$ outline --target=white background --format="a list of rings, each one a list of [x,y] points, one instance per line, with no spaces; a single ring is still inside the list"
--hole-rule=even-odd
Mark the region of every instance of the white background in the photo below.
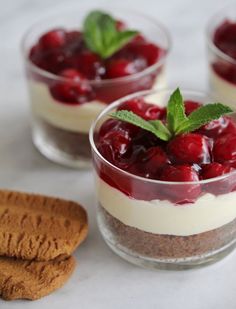
[[[168,77],[171,85],[186,88],[205,90],[207,86],[207,71],[205,51],[205,26],[208,19],[216,9],[223,5],[223,1],[209,0],[202,1],[172,0],[128,0],[124,1],[112,0],[101,1],[79,0],[74,1],[58,0],[0,0],[0,187],[36,192],[64,197],[80,201],[88,210],[90,222],[90,230],[88,239],[76,253],[78,267],[69,282],[62,289],[43,299],[33,303],[24,301],[10,302],[0,301],[0,309],[31,308],[63,308],[124,309],[128,308],[189,309],[236,309],[236,252],[221,262],[200,270],[176,272],[154,271],[145,270],[131,265],[117,257],[106,247],[99,234],[95,220],[95,209],[93,179],[91,172],[70,170],[53,164],[44,159],[32,146],[30,136],[28,104],[19,44],[24,31],[34,22],[50,11],[54,12],[59,9],[75,4],[85,4],[97,6],[105,3],[114,4],[136,9],[151,15],[164,23],[170,31],[173,39],[173,47],[168,66]]]

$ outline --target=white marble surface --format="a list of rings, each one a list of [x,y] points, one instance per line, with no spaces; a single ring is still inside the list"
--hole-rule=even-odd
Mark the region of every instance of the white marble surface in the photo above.
[[[106,309],[127,308],[144,309],[142,308],[209,309],[236,309],[236,253],[232,254],[224,260],[212,266],[198,270],[178,272],[152,271],[141,269],[129,264],[113,254],[103,242],[96,226],[93,181],[91,172],[70,170],[53,164],[45,159],[31,146],[27,97],[24,79],[19,44],[22,35],[31,23],[50,11],[54,12],[59,8],[67,7],[75,3],[85,3],[85,1],[45,0],[36,1],[30,0],[0,0],[0,38],[1,42],[0,55],[0,186],[4,188],[10,188],[55,195],[81,201],[88,211],[90,222],[90,231],[88,239],[76,253],[78,261],[78,266],[71,280],[59,291],[41,300],[34,302],[0,302],[0,309],[30,308],[34,309],[41,308],[86,308]],[[125,0],[123,6],[132,7],[156,17],[166,24],[170,30],[173,38],[173,48],[168,67],[169,81],[174,86],[178,85],[185,88],[206,89],[207,85],[204,33],[206,21],[215,9],[221,5],[221,1],[211,0],[202,1],[172,0],[159,1],[155,0]],[[99,1],[86,0],[86,4],[99,7],[99,3],[118,3],[114,0]]]

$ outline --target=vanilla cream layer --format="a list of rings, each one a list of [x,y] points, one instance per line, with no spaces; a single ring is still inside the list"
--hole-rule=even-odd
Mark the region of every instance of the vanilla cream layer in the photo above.
[[[30,81],[29,84],[29,89],[31,98],[33,114],[42,118],[49,123],[59,128],[75,132],[88,133],[92,123],[107,105],[100,101],[95,100],[79,105],[67,105],[59,102],[54,99],[51,95],[47,85],[38,81]],[[162,88],[166,86],[166,76],[164,72],[158,75],[153,88],[158,89]]]
[[[75,132],[88,133],[91,125],[94,120],[97,116],[107,105],[104,103],[95,100],[90,102],[79,105],[67,105],[59,102],[53,99],[48,88],[44,83],[36,82],[30,82],[29,86],[32,105],[33,114],[42,118],[49,123],[59,128]]]
[[[236,109],[236,85],[234,85],[220,77],[213,69],[210,69],[210,84],[214,95],[226,104],[230,106],[234,109]]]
[[[97,177],[96,181],[98,198],[99,202],[107,211],[111,215],[126,225],[137,228],[146,232],[157,234],[165,234],[179,236],[188,236],[205,232],[218,228],[232,221],[236,218],[236,192],[215,196],[209,193],[201,196],[194,204],[176,205],[166,200],[154,200],[150,201],[138,200],[129,197],[106,183],[101,179]]]

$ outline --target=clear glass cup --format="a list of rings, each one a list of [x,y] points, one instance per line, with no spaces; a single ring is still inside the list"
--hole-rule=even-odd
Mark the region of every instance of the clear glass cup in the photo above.
[[[234,108],[236,108],[236,60],[232,57],[225,53],[216,46],[214,42],[214,35],[219,26],[226,21],[236,22],[236,4],[231,4],[222,9],[212,16],[208,23],[206,32],[207,40],[208,69],[209,80],[209,84],[210,90],[215,97]]]
[[[149,179],[137,176],[119,168],[108,161],[102,156],[97,147],[98,133],[100,126],[110,117],[110,113],[115,110],[124,102],[129,99],[143,97],[148,98],[148,102],[165,105],[172,91],[166,90],[146,91],[130,95],[115,102],[105,109],[99,116],[90,129],[90,140],[92,151],[97,197],[97,217],[99,230],[108,246],[121,257],[135,264],[146,267],[161,269],[181,269],[192,268],[215,262],[225,256],[235,248],[236,232],[236,210],[235,206],[236,192],[236,172],[212,179],[189,182],[171,182]],[[191,100],[204,103],[209,102],[210,96],[203,93],[188,91],[183,91],[184,100]]]
[[[90,80],[89,83],[96,95],[95,99],[80,105],[67,105],[59,103],[53,99],[50,88],[57,83],[68,83],[68,79],[50,73],[34,65],[28,58],[29,50],[43,33],[55,28],[65,28],[66,30],[81,29],[84,18],[89,13],[88,9],[83,10],[79,8],[71,10],[42,21],[30,29],[24,37],[22,45],[23,52],[32,113],[32,135],[34,144],[41,153],[49,159],[55,162],[72,167],[85,167],[90,165],[91,161],[91,154],[88,135],[92,122],[105,107],[115,100],[128,94],[147,89],[158,88],[162,88],[166,86],[165,67],[170,48],[170,39],[168,31],[158,22],[149,17],[143,15],[132,11],[106,7],[105,10],[113,15],[118,19],[127,22],[128,26],[134,29],[138,29],[144,36],[152,42],[156,43],[165,50],[163,57],[156,63],[141,72],[125,77],[112,79],[96,80]]]

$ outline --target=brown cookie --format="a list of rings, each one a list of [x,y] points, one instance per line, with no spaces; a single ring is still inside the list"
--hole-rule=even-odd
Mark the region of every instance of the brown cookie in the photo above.
[[[0,191],[0,255],[20,258],[28,260],[48,261],[52,259],[71,255],[76,248],[86,237],[88,228],[87,215],[85,210],[78,204],[74,202],[40,195],[36,195],[9,191]]]
[[[35,300],[47,295],[59,288],[68,280],[74,269],[76,264],[75,259],[71,256],[64,260],[60,261],[55,260],[46,262],[29,261],[5,257],[0,257],[0,297],[6,300],[23,299]]]

